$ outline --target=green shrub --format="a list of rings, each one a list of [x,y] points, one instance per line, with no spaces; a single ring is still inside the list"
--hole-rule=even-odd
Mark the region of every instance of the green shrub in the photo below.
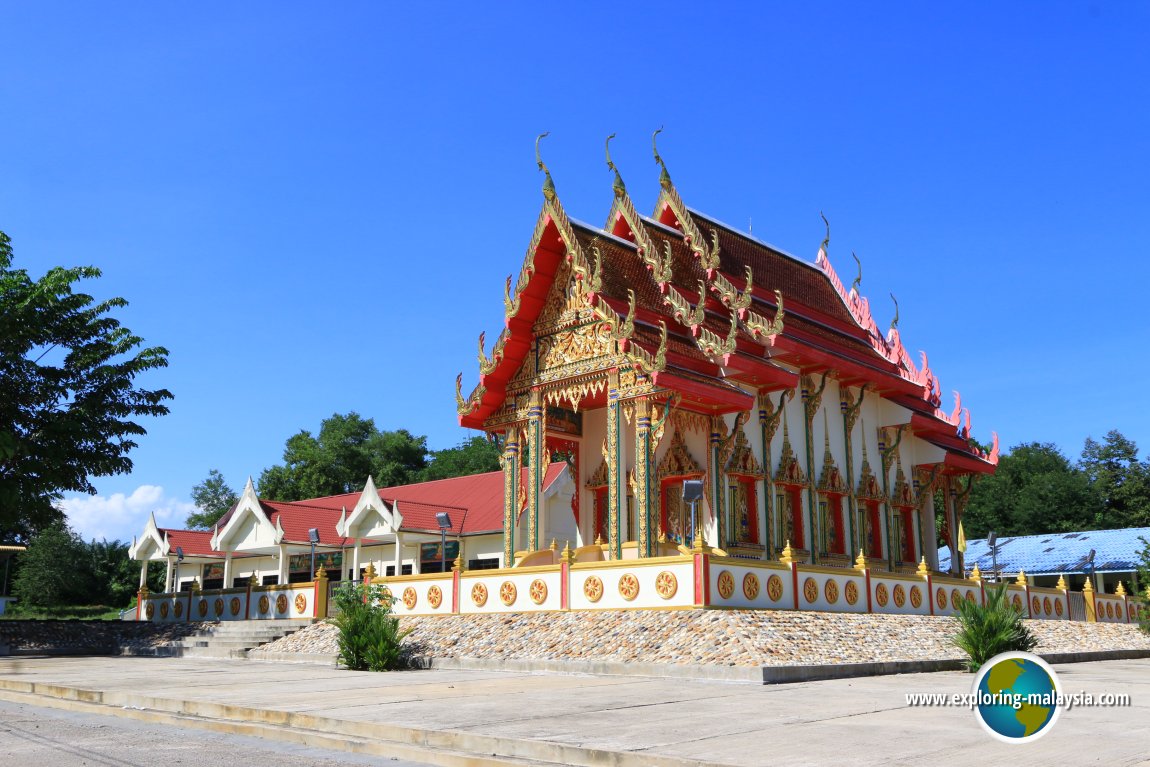
[[[1148,587],[1143,596],[1134,600],[1139,605],[1138,622],[1140,629],[1144,632],[1150,634],[1150,587]]]
[[[403,639],[410,631],[399,631],[399,619],[390,614],[394,599],[382,586],[368,586],[355,582],[346,582],[332,594],[339,612],[332,622],[338,629],[339,662],[350,670],[387,671],[400,666]]]
[[[1037,640],[1023,622],[1021,613],[1009,602],[1006,583],[987,588],[985,607],[974,600],[964,600],[958,606],[959,612],[956,618],[959,624],[959,631],[953,638],[954,644],[968,655],[966,663],[968,671],[975,672],[989,659],[1000,653],[1011,651],[1031,651],[1037,644]]]

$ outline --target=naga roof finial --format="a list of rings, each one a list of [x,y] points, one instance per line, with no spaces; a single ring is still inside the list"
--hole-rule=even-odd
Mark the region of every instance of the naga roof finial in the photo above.
[[[830,239],[830,227],[829,222],[821,210],[820,212],[820,216],[824,222],[826,229],[826,235],[820,246],[824,253],[828,252]]]
[[[614,132],[607,137],[605,146],[607,165],[610,170],[614,171],[615,177],[613,188],[617,197],[623,197],[626,193],[625,185],[617,168],[613,162],[610,154],[609,145],[611,140],[617,136]]]
[[[890,295],[894,303],[895,309],[895,313],[890,326],[890,330],[896,330],[898,325],[899,319],[899,308],[897,299],[892,292]]]
[[[667,189],[671,188],[672,184],[669,173],[663,160],[658,152],[656,143],[657,135],[663,131],[662,126],[652,134],[652,142],[654,158],[657,164],[661,167],[660,180],[660,184],[663,188]]]
[[[852,283],[852,290],[857,293],[859,293],[861,284],[862,272],[861,260],[857,256],[853,250],[852,252],[852,256],[856,262],[858,269],[858,275]]]
[[[543,187],[543,194],[548,201],[554,201],[557,195],[551,175],[540,154],[540,141],[549,135],[549,131],[541,133],[537,136],[535,144],[535,151],[538,169],[545,173],[546,178]]]

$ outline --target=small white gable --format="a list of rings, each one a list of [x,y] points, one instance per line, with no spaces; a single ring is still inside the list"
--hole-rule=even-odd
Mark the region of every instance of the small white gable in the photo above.
[[[369,476],[362,492],[353,509],[349,515],[345,509],[337,526],[337,532],[342,536],[354,538],[380,538],[392,534],[402,526],[402,517],[399,512],[397,503],[388,504],[381,498],[372,478]]]
[[[168,554],[169,545],[166,536],[159,530],[153,511],[150,515],[144,530],[139,539],[134,538],[129,550],[129,558],[139,561],[163,558]]]
[[[223,529],[217,526],[211,541],[212,548],[221,551],[252,551],[264,549],[278,545],[284,536],[278,520],[274,527],[260,504],[250,476],[235,509]]]

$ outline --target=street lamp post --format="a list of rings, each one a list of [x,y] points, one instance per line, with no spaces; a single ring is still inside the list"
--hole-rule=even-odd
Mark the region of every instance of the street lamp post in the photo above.
[[[703,492],[703,484],[702,480],[685,480],[683,484],[683,499],[691,504],[691,545],[694,546],[696,536],[699,534],[699,528],[697,514],[697,502],[701,499]]]
[[[990,531],[987,538],[988,544],[991,550],[992,558],[992,567],[994,574],[994,580],[996,584],[999,581],[998,574],[996,551],[997,536],[995,531]]]
[[[315,549],[316,545],[320,540],[318,528],[312,528],[308,530],[311,552],[311,569],[310,578],[314,580],[316,571],[315,568]]]
[[[446,572],[446,549],[445,547],[447,530],[451,528],[452,524],[449,514],[446,512],[436,512],[436,520],[441,533],[441,572]]]

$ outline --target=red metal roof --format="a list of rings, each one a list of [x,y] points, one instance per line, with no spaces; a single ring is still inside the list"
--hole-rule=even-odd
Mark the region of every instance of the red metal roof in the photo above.
[[[198,531],[167,529],[161,528],[159,532],[167,538],[171,553],[175,554],[177,547],[181,548],[186,556],[222,556],[221,552],[213,550],[211,546],[212,531]]]

